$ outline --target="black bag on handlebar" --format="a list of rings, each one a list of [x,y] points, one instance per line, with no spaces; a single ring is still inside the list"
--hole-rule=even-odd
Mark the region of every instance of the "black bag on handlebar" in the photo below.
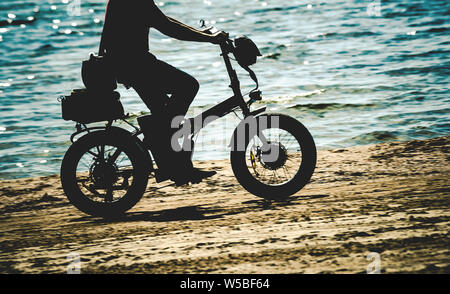
[[[123,118],[125,117],[124,110],[120,100],[120,94],[114,91],[110,92],[97,92],[84,89],[74,89],[70,96],[64,96],[60,98],[62,110],[62,118],[65,120],[71,120],[76,122],[85,124],[90,123],[104,121],[108,121]]]
[[[234,48],[233,53],[239,65],[248,72],[253,81],[255,81],[256,85],[256,89],[255,90],[259,87],[258,82],[256,75],[249,67],[257,62],[257,57],[262,56],[256,44],[252,40],[245,36],[240,36],[234,40]]]
[[[256,63],[258,56],[262,56],[257,46],[252,40],[245,36],[240,36],[234,40],[235,47],[234,54],[239,64],[243,67],[247,67],[252,65]]]

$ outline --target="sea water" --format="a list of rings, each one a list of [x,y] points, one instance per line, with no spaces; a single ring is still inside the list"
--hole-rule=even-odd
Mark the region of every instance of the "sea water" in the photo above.
[[[284,113],[296,117],[309,129],[319,149],[338,148],[389,141],[432,138],[450,133],[449,73],[450,69],[450,0],[397,1],[336,0],[328,1],[270,0],[180,0],[176,1],[156,1],[157,5],[168,15],[197,28],[200,19],[228,33],[232,36],[245,35],[253,39],[260,48],[263,56],[253,68],[258,76],[264,100],[270,111]],[[41,0],[37,1],[1,0],[0,5],[0,179],[58,174],[63,155],[70,145],[70,136],[74,130],[74,123],[62,120],[60,104],[57,98],[83,86],[80,75],[81,62],[88,58],[90,52],[97,52],[105,11],[105,0]],[[152,30],[150,36],[150,49],[157,57],[195,76],[201,84],[201,89],[188,114],[195,115],[230,96],[229,82],[217,45],[178,41]],[[205,160],[229,158],[228,141],[239,117],[238,113],[215,122],[203,130],[198,138],[194,158]],[[119,89],[126,112],[131,114],[130,122],[135,123],[135,117],[149,112],[134,90]],[[243,70],[239,70],[244,94],[255,86]]]

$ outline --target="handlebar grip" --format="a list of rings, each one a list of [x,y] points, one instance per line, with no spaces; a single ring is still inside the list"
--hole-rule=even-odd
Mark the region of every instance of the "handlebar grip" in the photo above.
[[[208,34],[212,34],[212,31],[213,27],[209,27],[205,29],[200,30],[203,32]]]

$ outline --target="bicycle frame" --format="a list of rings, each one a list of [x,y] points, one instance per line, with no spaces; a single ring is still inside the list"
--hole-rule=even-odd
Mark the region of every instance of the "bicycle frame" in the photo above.
[[[255,116],[265,111],[267,107],[263,107],[254,111],[250,111],[250,105],[245,101],[241,91],[239,78],[236,72],[233,68],[228,54],[233,53],[233,45],[229,39],[226,43],[221,44],[222,56],[230,79],[230,87],[233,92],[233,96],[218,104],[205,111],[192,119],[195,124],[191,124],[191,136],[197,133],[208,124],[232,112],[237,108],[240,108],[244,116],[244,119],[250,116]]]

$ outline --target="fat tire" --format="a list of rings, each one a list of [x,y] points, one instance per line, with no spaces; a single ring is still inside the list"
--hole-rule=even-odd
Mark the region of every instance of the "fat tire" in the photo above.
[[[107,218],[116,217],[122,214],[133,207],[139,202],[145,191],[147,186],[149,173],[148,162],[145,152],[136,142],[132,137],[118,132],[96,131],[82,137],[70,146],[63,159],[60,172],[62,187],[68,199],[76,208],[85,213],[94,216],[98,216]],[[126,193],[122,198],[115,202],[107,203],[96,202],[85,196],[78,185],[76,178],[76,173],[78,162],[86,151],[101,144],[111,145],[120,148],[129,158],[133,166],[133,181]]]
[[[259,129],[261,117],[266,117],[270,122],[270,117],[275,116],[279,116],[279,129],[285,130],[295,137],[301,148],[302,156],[302,161],[298,172],[293,176],[291,180],[283,184],[275,186],[268,185],[260,182],[251,174],[246,162],[246,151],[252,138],[255,134],[245,137],[245,151],[239,150],[235,150],[231,151],[230,158],[232,169],[237,180],[247,191],[257,196],[270,200],[282,200],[300,191],[310,180],[315,170],[317,157],[316,147],[313,138],[310,133],[304,125],[295,119],[289,116],[281,114],[264,114],[256,117]]]

